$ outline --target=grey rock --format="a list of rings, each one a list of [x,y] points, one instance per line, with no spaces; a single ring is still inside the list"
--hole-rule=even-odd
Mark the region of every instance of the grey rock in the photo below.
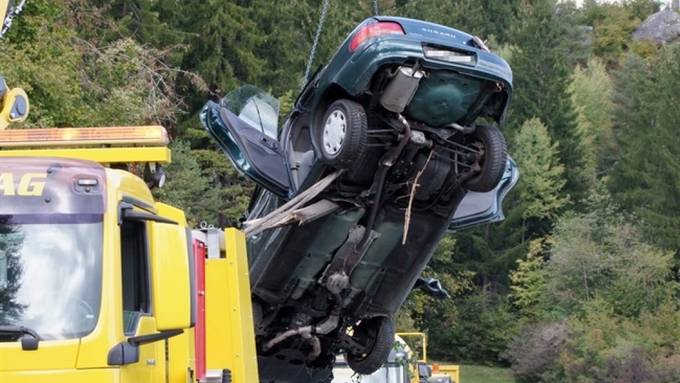
[[[639,26],[633,34],[633,40],[650,40],[660,44],[670,43],[680,38],[680,14],[668,8],[665,9],[650,16]]]

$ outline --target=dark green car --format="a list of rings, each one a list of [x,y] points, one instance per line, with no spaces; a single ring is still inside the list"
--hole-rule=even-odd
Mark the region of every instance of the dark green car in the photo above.
[[[501,201],[517,180],[517,169],[507,154],[505,140],[500,130],[511,95],[512,72],[505,61],[490,52],[478,38],[448,27],[411,19],[376,17],[362,22],[345,40],[327,66],[319,69],[302,91],[284,125],[278,129],[278,101],[255,87],[239,88],[217,103],[209,101],[200,115],[203,124],[232,160],[235,166],[260,185],[252,199],[246,226],[261,378],[279,375],[285,367],[306,366],[301,372],[329,369],[336,354],[344,353],[351,369],[367,375],[379,368],[390,351],[394,337],[394,316],[416,283],[433,294],[446,295],[435,281],[418,280],[444,232],[503,219]],[[300,376],[288,381],[304,381]]]

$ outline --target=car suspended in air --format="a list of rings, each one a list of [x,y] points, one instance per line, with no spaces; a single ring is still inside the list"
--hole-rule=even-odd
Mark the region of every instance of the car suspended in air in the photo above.
[[[344,354],[349,367],[362,374],[369,374],[381,366],[390,351],[394,337],[394,316],[416,283],[435,295],[445,295],[437,281],[418,280],[444,233],[503,219],[501,202],[519,176],[514,162],[507,154],[505,140],[501,130],[512,92],[512,74],[507,62],[487,49],[480,39],[458,30],[422,21],[395,17],[371,17],[360,24],[345,40],[327,65],[319,69],[306,84],[284,124],[279,130],[277,100],[254,86],[244,86],[230,93],[219,102],[208,102],[201,113],[201,122],[238,169],[259,185],[251,200],[246,227],[258,349],[261,360],[273,360],[280,364],[270,368],[281,372],[285,364],[325,369],[332,365],[335,355]],[[271,364],[261,363],[261,376],[266,376]]]

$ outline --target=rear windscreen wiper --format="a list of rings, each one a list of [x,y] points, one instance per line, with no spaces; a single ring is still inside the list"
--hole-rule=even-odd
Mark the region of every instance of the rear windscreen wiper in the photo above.
[[[40,337],[37,332],[27,327],[14,325],[2,325],[0,328],[0,342],[5,341],[12,341],[21,340],[22,348],[24,350],[35,350],[38,348]]]

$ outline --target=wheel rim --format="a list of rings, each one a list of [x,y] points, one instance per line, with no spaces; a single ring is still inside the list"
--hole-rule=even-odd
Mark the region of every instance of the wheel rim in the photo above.
[[[325,152],[331,156],[335,156],[342,148],[343,143],[344,143],[347,130],[347,119],[343,111],[335,109],[329,114],[324,125],[323,138],[323,147]]]

